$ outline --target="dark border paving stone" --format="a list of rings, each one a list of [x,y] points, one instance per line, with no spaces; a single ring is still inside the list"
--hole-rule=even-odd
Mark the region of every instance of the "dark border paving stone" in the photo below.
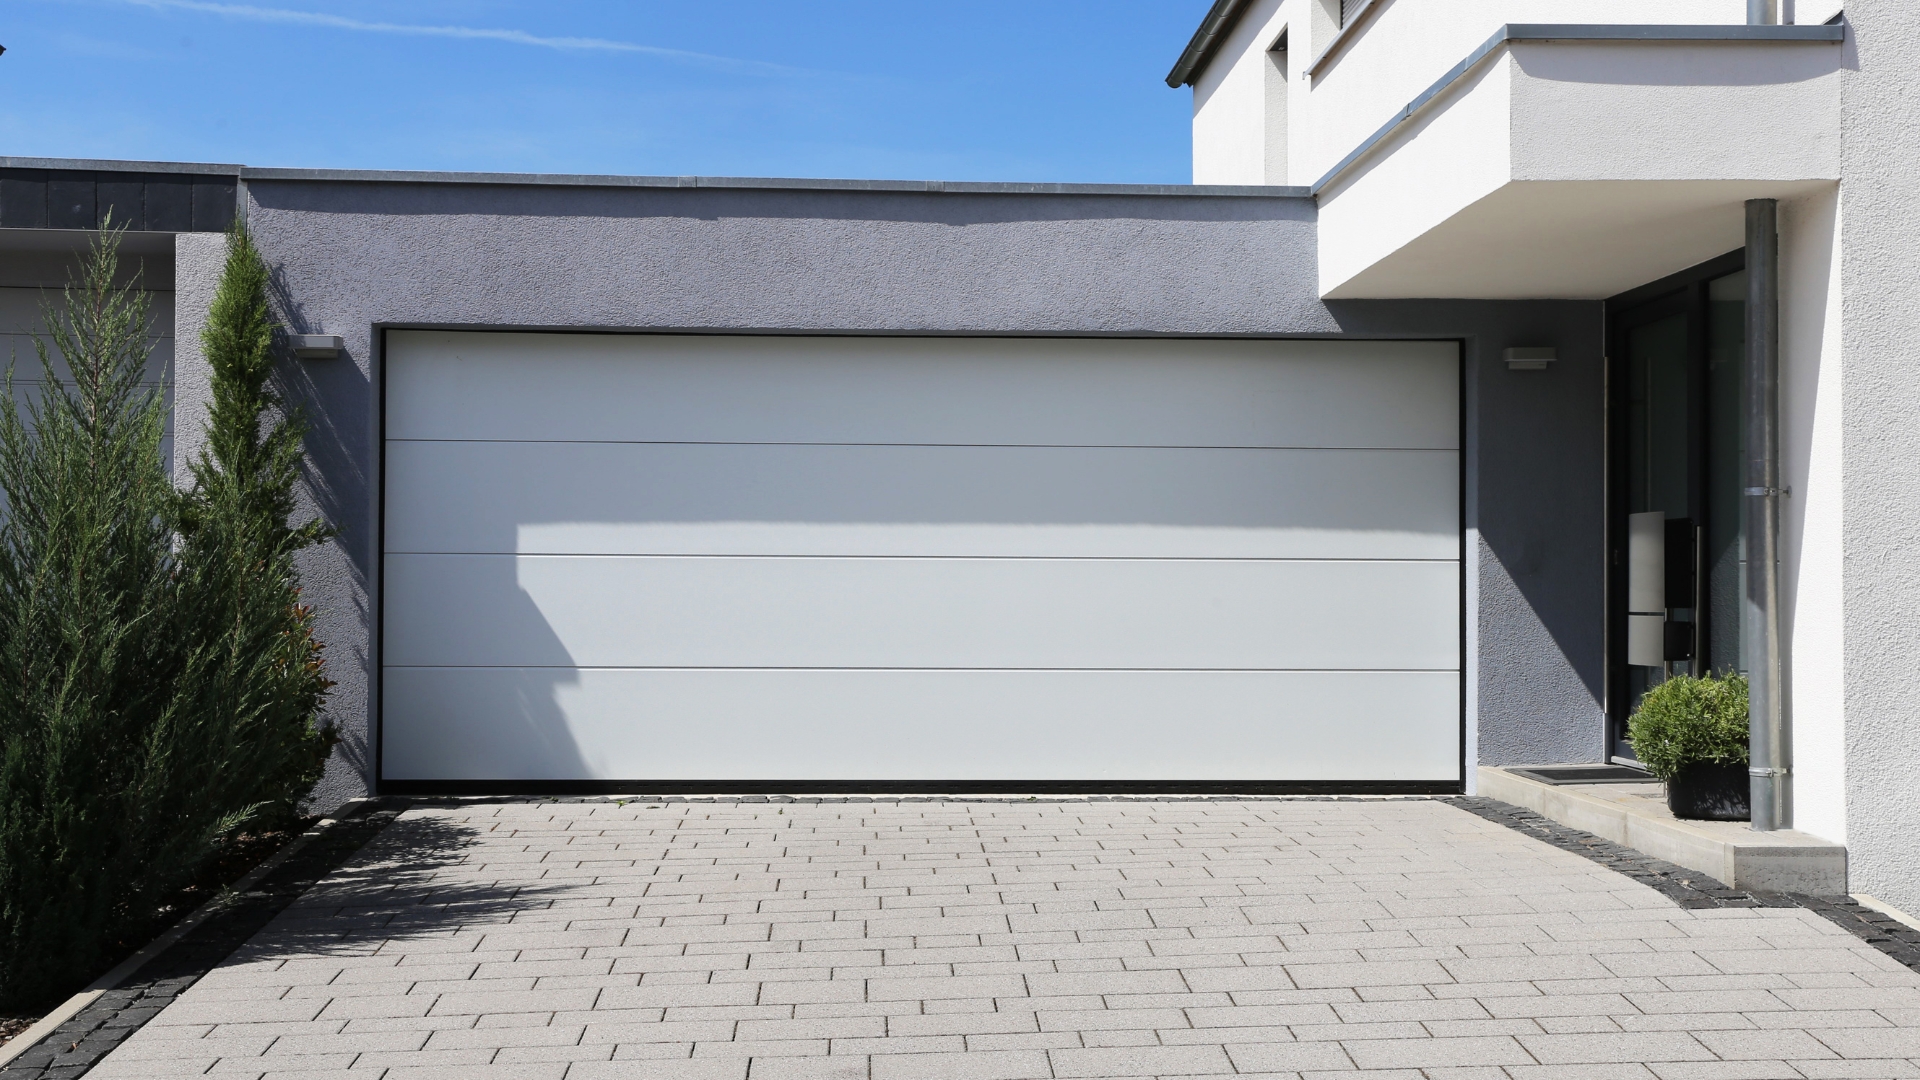
[[[0,1075],[38,1080],[66,1080],[80,1076],[266,925],[313,885],[339,867],[410,805],[407,800],[387,799],[358,804],[347,817],[338,818],[254,885],[139,968],[124,984],[102,995],[39,1042],[0,1068]]]
[[[1920,932],[1847,896],[1819,896],[1734,889],[1697,871],[1660,860],[1586,832],[1563,825],[1532,811],[1484,797],[1446,797],[1439,800],[1600,864],[1652,888],[1687,908],[1732,907],[1763,908],[1801,908],[1823,916],[1908,968],[1920,973]]]

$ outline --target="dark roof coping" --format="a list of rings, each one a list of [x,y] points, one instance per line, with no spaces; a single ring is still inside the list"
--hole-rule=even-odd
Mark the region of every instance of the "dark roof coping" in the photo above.
[[[0,156],[0,169],[36,169],[43,170],[177,174],[237,177],[245,167],[234,164],[51,158]]]
[[[729,177],[353,170],[246,168],[241,170],[241,180],[422,184],[652,188],[689,188],[839,192],[1244,197],[1306,197],[1310,192],[1302,186],[1101,184]]]
[[[1231,33],[1248,4],[1248,0],[1216,0],[1165,79],[1169,87],[1175,88],[1195,82]]]
[[[1106,184],[728,177],[256,168],[237,165],[41,158],[0,157],[0,227],[57,227],[45,208],[48,177],[86,183],[96,176],[104,191],[110,177],[121,187],[162,184],[194,192],[193,224],[173,221],[173,215],[132,226],[163,231],[196,231],[227,228],[238,186],[251,182],[295,182],[408,184],[470,186],[530,186],[862,193],[895,193],[1212,198],[1309,198],[1307,187],[1244,185]],[[225,193],[225,217],[215,214],[216,189]],[[70,227],[93,228],[92,206],[80,208],[90,220]],[[14,216],[7,213],[9,203],[21,203]],[[25,213],[16,224],[6,219]],[[115,198],[130,197],[116,188]]]

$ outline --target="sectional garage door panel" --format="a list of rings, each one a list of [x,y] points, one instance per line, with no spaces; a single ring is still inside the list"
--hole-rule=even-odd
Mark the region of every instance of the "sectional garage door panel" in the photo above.
[[[1457,346],[1408,343],[497,334],[434,331],[387,334],[381,769],[386,780],[1289,780],[1458,781],[1460,765],[1460,552]]]
[[[397,439],[994,445],[1371,447],[1459,449],[1457,347],[1451,343],[1258,342],[1143,340],[566,335],[407,331],[388,333],[389,347],[404,357],[387,372],[387,437]]]
[[[1458,777],[1460,676],[1454,672],[1170,672],[509,669],[390,669],[384,691],[386,713],[406,719],[390,727],[383,745],[387,775],[425,780],[626,778],[898,781],[1076,779],[1433,781]],[[1451,774],[1435,763],[1455,761]]]
[[[389,504],[407,509],[390,517],[386,540],[389,553],[464,552],[575,554],[907,556],[1004,556],[1090,558],[1452,559],[1458,552],[1458,451],[1440,450],[699,444],[395,441],[388,446]]]
[[[387,561],[387,664],[428,666],[1244,669],[1450,669],[1458,661],[1457,570],[1449,563],[1407,561],[907,559],[390,555]]]

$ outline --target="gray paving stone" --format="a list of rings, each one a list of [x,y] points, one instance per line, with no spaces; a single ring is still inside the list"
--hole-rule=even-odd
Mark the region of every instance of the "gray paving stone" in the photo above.
[[[1383,1039],[1359,1041],[1343,1041],[1341,1045],[1360,1069],[1427,1069],[1455,1067],[1531,1064],[1536,1060],[1522,1045],[1511,1037],[1489,1036],[1488,1037]]]
[[[1047,1051],[1055,1076],[1062,1078],[1094,1078],[1229,1073],[1235,1071],[1222,1046],[1183,1047],[1142,1046],[1140,1047],[1065,1049]]]
[[[809,1057],[764,1057],[752,1059],[749,1070],[749,1080],[869,1080],[870,1072],[869,1059],[863,1056],[836,1056],[827,1058]]]
[[[1743,1060],[1738,1061],[1684,1062],[1680,1063],[1657,1062],[1647,1067],[1662,1080],[1799,1080],[1804,1074],[1789,1062],[1780,1061]]]
[[[271,1069],[384,1080],[413,1076],[786,1080],[1008,1080],[1344,1076],[1416,1080],[1666,1080],[1786,1076],[1920,1076],[1920,978],[1814,912],[1787,908],[1684,908],[1652,886],[1453,805],[1425,799],[1181,801],[581,801],[421,804],[105,1058],[97,1077],[259,1076]],[[407,841],[427,829],[469,842],[415,851]]]
[[[661,1059],[644,1061],[574,1062],[566,1070],[566,1080],[694,1080],[747,1080],[750,1058],[708,1058],[687,1060]]]
[[[1619,1034],[1597,1033],[1528,1036],[1520,1038],[1519,1043],[1541,1063],[1561,1065],[1588,1063],[1631,1062],[1676,1062],[1714,1060],[1717,1055],[1687,1032],[1634,1032]]]
[[[1354,1068],[1352,1060],[1339,1044],[1330,1042],[1296,1043],[1267,1041],[1255,1043],[1231,1043],[1224,1046],[1237,1070],[1243,1073],[1261,1073],[1324,1070],[1346,1070]]]
[[[1920,1075],[1920,1062],[1908,1059],[1854,1059],[1837,1061],[1823,1060],[1791,1063],[1806,1077],[1823,1079],[1831,1077],[1852,1080],[1909,1080]]]
[[[1521,1065],[1507,1066],[1503,1071],[1513,1080],[1656,1080],[1656,1074],[1645,1065],[1636,1063],[1608,1063],[1604,1064],[1540,1066],[1536,1065]]]

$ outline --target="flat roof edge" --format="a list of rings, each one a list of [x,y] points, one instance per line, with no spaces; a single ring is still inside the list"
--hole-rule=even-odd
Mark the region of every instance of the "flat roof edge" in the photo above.
[[[224,164],[26,157],[0,157],[0,169],[27,169],[49,171],[138,173],[230,177],[241,181],[326,182],[492,186],[545,186],[619,188],[694,188],[773,191],[1119,196],[1309,198],[1312,190],[1303,186],[1062,183],[699,176],[637,176],[633,175],[464,172],[444,171],[271,168]]]
[[[149,173],[229,176],[238,177],[245,167],[237,164],[121,160],[111,159],[79,159],[0,156],[0,168],[41,170]]]
[[[1307,187],[1240,185],[1181,185],[927,181],[792,178],[516,173],[250,168],[240,170],[240,179],[253,181],[328,182],[465,185],[486,186],[563,186],[567,187],[716,189],[833,192],[1103,195],[1136,196],[1279,197],[1305,198],[1311,194]]]

